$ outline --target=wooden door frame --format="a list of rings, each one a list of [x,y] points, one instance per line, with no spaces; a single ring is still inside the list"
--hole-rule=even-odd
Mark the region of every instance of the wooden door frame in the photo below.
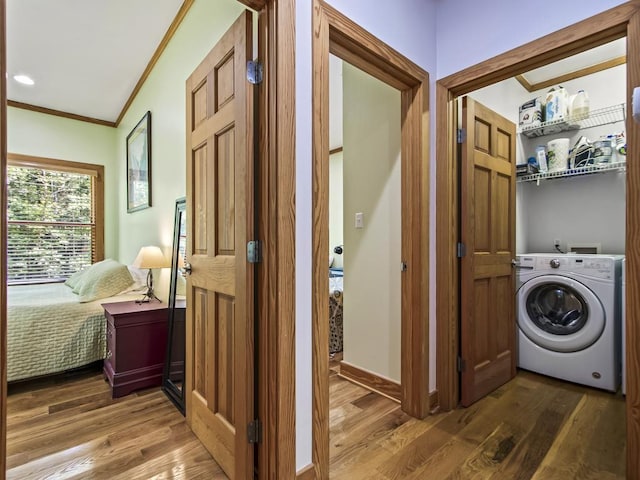
[[[295,381],[295,40],[295,0],[237,0],[258,13],[258,59],[263,63],[263,82],[258,88],[257,112],[258,134],[258,159],[256,167],[256,184],[258,201],[257,224],[257,238],[263,242],[262,259],[257,268],[258,392],[258,416],[263,424],[263,436],[257,452],[258,475],[259,479],[294,478],[296,474]]]
[[[295,378],[295,40],[295,0],[266,0],[261,2],[238,0],[252,8],[260,5],[258,21],[258,57],[264,66],[264,79],[258,90],[259,159],[256,166],[258,207],[257,218],[257,237],[263,242],[262,259],[257,268],[258,390],[258,415],[263,424],[262,442],[258,446],[259,479],[296,478]]]
[[[640,158],[640,125],[633,122],[631,112],[631,97],[633,86],[640,86],[640,3],[628,2],[439,80],[436,87],[437,131],[437,208],[436,224],[437,236],[436,296],[437,322],[437,386],[441,408],[448,410],[456,407],[459,400],[458,377],[456,366],[459,333],[458,324],[459,315],[458,262],[456,254],[459,215],[458,190],[458,168],[456,164],[456,119],[455,98],[470,92],[624,36],[627,36],[627,119],[626,128],[628,140],[627,191],[626,215],[627,219],[626,238],[627,273],[626,318],[637,319],[640,315],[640,206],[640,166],[636,163]],[[627,479],[640,479],[640,458],[635,454],[640,448],[640,383],[637,376],[640,371],[640,326],[635,322],[627,322],[626,338],[627,350],[626,358],[628,375],[626,404],[627,414]]]
[[[329,394],[328,371],[329,335],[329,305],[327,293],[327,256],[329,251],[328,226],[329,184],[329,53],[333,54],[397,89],[401,91],[402,127],[401,137],[402,175],[402,230],[415,233],[402,239],[402,257],[409,267],[402,279],[401,362],[401,394],[403,410],[413,416],[423,419],[429,412],[428,370],[429,366],[428,315],[429,239],[429,78],[427,72],[379,40],[322,0],[314,0],[312,59],[313,63],[313,178],[312,339],[313,417],[313,471],[316,479],[329,478]]]

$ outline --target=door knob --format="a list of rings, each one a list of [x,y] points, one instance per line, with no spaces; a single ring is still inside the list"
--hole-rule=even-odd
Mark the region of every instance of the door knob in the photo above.
[[[187,262],[188,263],[185,263],[183,268],[180,269],[181,275],[184,277],[191,274],[192,272],[192,268],[191,264]]]

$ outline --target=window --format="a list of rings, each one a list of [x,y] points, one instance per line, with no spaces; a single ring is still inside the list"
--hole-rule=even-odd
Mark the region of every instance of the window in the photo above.
[[[103,258],[104,254],[103,200],[104,194],[103,166],[13,154],[9,154],[7,171],[8,191],[7,213],[8,225],[8,245],[7,260],[8,284],[37,283],[63,280],[75,272]]]

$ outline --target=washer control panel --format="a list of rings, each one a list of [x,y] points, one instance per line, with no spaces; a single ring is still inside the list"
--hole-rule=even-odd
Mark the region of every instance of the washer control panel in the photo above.
[[[615,259],[611,257],[589,256],[560,255],[556,256],[552,255],[520,255],[516,263],[517,269],[524,273],[527,271],[541,271],[546,270],[554,273],[567,272],[580,272],[586,275],[606,279],[614,278],[615,274]]]

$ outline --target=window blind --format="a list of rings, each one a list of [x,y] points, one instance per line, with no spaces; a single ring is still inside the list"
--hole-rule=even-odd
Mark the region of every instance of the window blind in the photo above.
[[[8,166],[8,233],[7,270],[9,283],[34,283],[48,281],[59,281],[91,264],[94,257],[95,241],[95,229],[92,187],[92,179],[90,175],[27,167]]]

